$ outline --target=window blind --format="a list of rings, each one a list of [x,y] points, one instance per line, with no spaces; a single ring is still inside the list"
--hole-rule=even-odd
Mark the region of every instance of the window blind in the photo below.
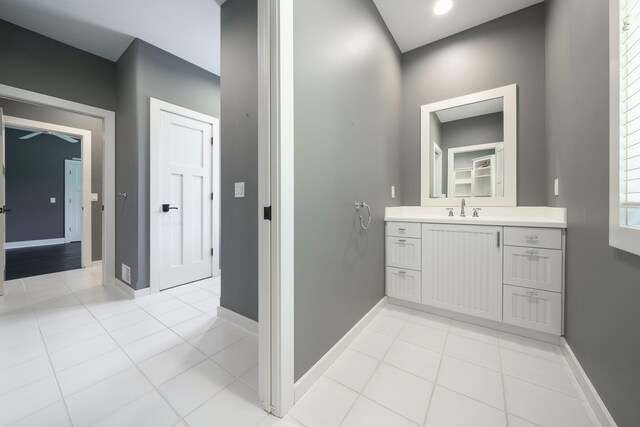
[[[621,215],[627,226],[640,226],[640,0],[621,0],[620,71],[620,99],[621,103],[620,110],[621,129],[620,134],[620,195]]]

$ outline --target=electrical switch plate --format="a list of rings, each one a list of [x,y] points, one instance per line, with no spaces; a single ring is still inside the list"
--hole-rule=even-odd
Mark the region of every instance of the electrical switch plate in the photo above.
[[[235,185],[235,198],[244,198],[245,196],[245,183],[243,182],[236,182]]]
[[[555,196],[559,196],[559,180],[557,177],[554,181],[554,192]]]
[[[98,197],[98,193],[91,193],[91,201],[95,202],[99,200]]]
[[[395,186],[391,186],[391,198],[394,199],[395,199]]]
[[[53,204],[57,203],[56,202],[56,198],[52,197],[50,199],[50,203]]]

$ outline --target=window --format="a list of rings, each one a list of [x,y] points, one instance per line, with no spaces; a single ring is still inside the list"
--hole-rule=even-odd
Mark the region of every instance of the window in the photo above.
[[[640,0],[615,0],[611,3],[611,74],[611,132],[610,221],[610,244],[621,249],[640,254]]]

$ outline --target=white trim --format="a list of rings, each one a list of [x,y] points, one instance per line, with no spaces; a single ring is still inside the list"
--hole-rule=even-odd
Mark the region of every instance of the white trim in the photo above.
[[[219,306],[217,310],[217,315],[221,318],[257,336],[259,332],[259,327],[258,323],[254,320],[237,313],[236,312],[221,306]]]
[[[472,206],[517,206],[517,84],[510,85],[468,95],[441,101],[421,106],[421,206],[435,206],[450,207],[452,203],[459,200],[459,198],[448,197],[444,198],[430,198],[430,113],[437,111],[464,105],[502,97],[504,101],[504,118],[503,122],[504,128],[504,197],[471,197],[465,198],[468,204]],[[448,194],[452,193],[448,188]]]
[[[434,314],[439,316],[496,330],[497,331],[505,332],[549,343],[556,345],[560,345],[560,336],[534,330],[514,325],[507,324],[500,321],[491,320],[452,311],[409,301],[405,301],[396,298],[388,297],[388,303],[427,313]]]
[[[129,285],[116,278],[111,283],[111,285],[127,294],[131,299],[136,299],[150,295],[149,287],[139,290],[135,290]]]
[[[70,231],[67,229],[70,221],[71,213],[66,204],[68,185],[72,183],[69,182],[69,175],[66,174],[66,170],[73,164],[79,164],[83,171],[82,177],[81,190],[83,194],[81,202],[81,240],[84,241],[84,231],[87,225],[85,222],[84,197],[84,192],[88,184],[84,182],[84,162],[82,160],[70,159],[64,159],[65,169],[64,182],[65,194],[63,198],[65,227],[64,231],[65,237],[65,243],[71,243]],[[81,266],[86,267],[84,261]],[[84,250],[84,245],[82,245],[82,250]]]
[[[92,233],[91,235],[92,227],[91,176],[91,150],[92,144],[91,131],[84,129],[76,128],[11,116],[4,116],[5,122],[5,127],[24,130],[49,131],[59,132],[77,137],[81,139],[81,159],[89,159],[89,161],[84,161],[80,160],[82,167],[82,202],[83,210],[82,214],[81,247],[81,266],[84,268],[90,264],[92,257]],[[65,243],[69,243],[66,240],[66,212],[65,215]],[[63,204],[66,203],[65,197],[63,197]],[[65,177],[65,191],[66,189],[66,175]],[[67,164],[67,160],[65,160],[65,169]]]
[[[92,267],[102,267],[102,260],[94,260],[96,261],[92,261],[91,266]]]
[[[295,398],[296,403],[326,371],[344,352],[361,332],[365,329],[385,305],[387,305],[387,297],[384,297],[366,314],[317,362],[295,383]]]
[[[150,223],[150,293],[156,293],[160,291],[160,274],[162,270],[160,266],[161,253],[160,248],[161,224],[156,207],[161,206],[160,193],[160,163],[159,152],[161,132],[161,115],[162,111],[189,118],[211,125],[214,141],[212,151],[212,171],[211,190],[214,195],[211,213],[212,217],[212,245],[214,252],[212,259],[212,278],[220,274],[219,258],[220,238],[220,137],[219,119],[202,113],[150,97],[149,105],[150,115],[150,163],[149,167],[150,201],[151,208],[149,213]]]
[[[272,222],[263,220],[263,208],[271,205],[271,138],[270,134],[271,78],[270,37],[271,31],[271,14],[269,0],[259,0],[257,5],[258,9],[258,30],[257,34],[258,54],[258,210],[257,214],[258,222],[258,330],[258,396],[262,406],[267,412],[272,412],[271,394],[272,390],[272,370],[271,355],[272,327],[271,320],[272,312],[271,289],[271,234]]]
[[[5,245],[5,249],[13,249],[34,247],[56,245],[65,244],[65,238],[53,238],[55,239],[32,240],[28,241],[6,242]]]
[[[586,398],[589,403],[602,427],[616,427],[617,425],[613,418],[580,364],[565,338],[562,336],[560,345],[564,355]]]
[[[115,112],[62,99],[22,89],[0,84],[0,97],[51,107],[98,118],[103,120],[103,195],[104,205],[102,234],[103,238],[103,283],[112,283],[115,279]]]
[[[640,229],[625,227],[620,225],[620,132],[620,38],[620,5],[619,0],[611,0],[609,4],[610,34],[610,44],[609,48],[610,62],[610,103],[609,107],[610,115],[610,165],[609,194],[609,245],[625,251],[640,255]]]

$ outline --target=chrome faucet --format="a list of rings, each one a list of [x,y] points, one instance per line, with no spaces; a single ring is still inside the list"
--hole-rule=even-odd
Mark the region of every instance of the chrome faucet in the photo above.
[[[460,217],[466,217],[465,210],[465,206],[466,204],[465,199],[462,199],[461,204],[461,210]]]
[[[483,209],[479,208],[474,208],[473,211],[473,216],[474,218],[478,218],[479,216],[478,212]]]

